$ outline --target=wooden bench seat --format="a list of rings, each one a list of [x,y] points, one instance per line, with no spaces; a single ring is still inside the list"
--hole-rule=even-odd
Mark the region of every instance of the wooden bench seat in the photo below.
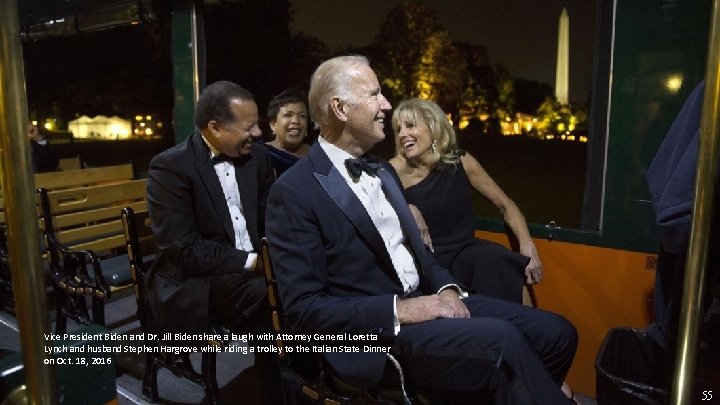
[[[43,188],[47,190],[55,190],[128,181],[134,179],[134,172],[132,164],[117,165],[85,169],[68,170],[34,174],[33,178],[36,189]],[[13,309],[14,305],[12,295],[11,277],[9,263],[6,234],[6,217],[3,194],[0,194],[0,308]],[[39,220],[38,225],[38,248],[44,259],[47,259],[45,242],[42,233],[43,226]]]
[[[52,191],[42,188],[37,191],[51,277],[56,291],[57,307],[56,333],[65,332],[67,317],[84,324],[105,324],[104,304],[117,292],[133,285],[120,213],[123,207],[130,207],[139,212],[147,210],[146,199],[146,181],[142,179],[110,182],[88,186],[67,188]],[[92,317],[88,312],[85,297],[92,297]]]

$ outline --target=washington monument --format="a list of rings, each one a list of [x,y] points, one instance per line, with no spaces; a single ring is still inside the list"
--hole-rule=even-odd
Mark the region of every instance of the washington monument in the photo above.
[[[556,74],[555,91],[555,96],[559,103],[564,104],[568,104],[569,85],[569,18],[566,7],[563,7],[559,19],[558,44]]]

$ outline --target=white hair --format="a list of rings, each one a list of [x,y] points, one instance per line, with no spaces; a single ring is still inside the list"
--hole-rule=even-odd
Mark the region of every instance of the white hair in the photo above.
[[[350,56],[342,56],[330,59],[324,62],[316,69],[311,78],[310,87],[308,98],[311,117],[321,129],[330,123],[331,111],[331,102],[333,98],[337,98],[351,105],[356,105],[356,96],[353,92],[351,85],[354,77],[359,76],[358,66],[369,66],[369,61],[365,56],[359,55]]]

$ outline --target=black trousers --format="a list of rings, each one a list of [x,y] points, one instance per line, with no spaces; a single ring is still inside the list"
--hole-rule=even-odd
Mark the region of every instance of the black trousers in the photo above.
[[[260,273],[251,271],[223,274],[210,277],[209,302],[210,319],[217,321],[235,333],[259,333],[271,331],[270,313],[264,276]]]
[[[661,246],[658,255],[654,293],[655,315],[654,323],[657,329],[662,334],[662,339],[659,343],[669,350],[674,352],[676,342],[682,297],[687,250],[683,249],[678,253],[671,253],[667,251]]]
[[[402,325],[392,349],[402,363],[408,383],[418,387],[431,387],[449,390],[471,391],[486,387],[494,390],[496,404],[544,404],[553,405],[570,403],[560,389],[573,360],[577,344],[577,331],[567,320],[556,314],[480,295],[472,295],[464,301],[471,314],[471,318],[461,319],[440,319],[413,325]]]
[[[244,271],[244,272],[225,274],[212,277],[210,283],[209,309],[211,319],[216,320],[235,334],[250,333],[260,334],[273,331],[272,327],[270,310],[264,275],[258,272]],[[277,358],[274,353],[262,353],[255,351],[254,363],[262,390],[262,402],[269,405],[282,404],[280,376]],[[268,341],[260,341],[253,339],[248,342],[249,345],[258,344],[268,345]]]

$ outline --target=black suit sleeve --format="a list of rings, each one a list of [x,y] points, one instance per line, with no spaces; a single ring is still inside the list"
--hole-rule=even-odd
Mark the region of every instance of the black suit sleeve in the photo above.
[[[211,229],[208,223],[199,223],[202,218],[207,218],[213,208],[208,200],[207,205],[199,201],[199,193],[206,191],[194,189],[200,187],[199,180],[191,177],[200,175],[191,171],[195,168],[183,168],[182,164],[193,165],[186,160],[181,160],[174,154],[161,154],[152,160],[148,173],[147,186],[148,208],[152,221],[153,232],[164,260],[169,262],[170,266],[182,274],[183,279],[243,271],[248,254],[235,248],[225,240],[221,223],[215,229]]]
[[[48,142],[44,145],[31,140],[31,152],[33,173],[41,173],[58,170],[59,160],[52,146]]]

